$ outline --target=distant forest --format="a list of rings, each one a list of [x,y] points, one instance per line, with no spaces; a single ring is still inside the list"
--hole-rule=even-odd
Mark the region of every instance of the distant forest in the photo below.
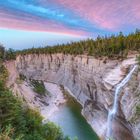
[[[89,39],[77,42],[73,42],[65,44],[52,46],[48,46],[40,48],[32,48],[26,49],[19,51],[15,51],[11,49],[7,51],[6,56],[5,54],[5,59],[8,59],[15,58],[15,54],[17,55],[22,54],[20,55],[33,54],[51,54],[58,53],[69,54],[78,55],[85,54],[90,56],[99,57],[106,56],[104,57],[113,58],[125,58],[127,55],[129,51],[136,51],[140,52],[140,29],[136,29],[136,31],[127,35],[123,35],[123,34],[121,31],[118,35],[104,36],[103,37],[99,36],[94,40],[95,39]]]

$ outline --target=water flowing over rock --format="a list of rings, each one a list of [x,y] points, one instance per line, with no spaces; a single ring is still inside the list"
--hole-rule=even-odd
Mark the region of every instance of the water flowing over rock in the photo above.
[[[60,54],[46,55],[45,54],[39,55],[33,54],[31,55],[18,56],[15,62],[16,71],[21,74],[25,75],[28,78],[32,78],[37,80],[41,80],[55,83],[59,85],[62,85],[71,92],[71,93],[83,107],[82,113],[86,119],[95,131],[100,137],[100,138],[105,139],[106,132],[107,130],[107,126],[108,112],[112,106],[114,102],[114,94],[115,86],[121,82],[127,74],[131,67],[131,66],[135,64],[135,56],[130,57],[124,61],[114,60],[106,60],[106,63],[102,60],[87,56],[83,55],[76,56]],[[115,118],[112,128],[116,130],[114,133],[116,133],[115,136],[116,140],[122,140],[122,135],[129,138],[126,140],[132,140],[136,138],[140,137],[140,117],[135,118],[136,109],[136,105],[140,103],[139,99],[140,95],[140,77],[137,69],[127,83],[122,89],[119,95],[118,104],[118,111]],[[120,134],[120,128],[123,135]]]
[[[120,94],[122,87],[123,89],[123,85],[124,87],[130,79],[133,73],[137,67],[136,64],[133,68],[123,80],[116,86],[115,93],[114,101],[113,106],[111,110],[109,110],[107,124],[107,134],[106,135],[107,139],[112,138],[114,138],[112,131],[113,131],[112,128],[113,123],[113,119],[115,119],[117,111],[118,111],[118,106],[119,92]]]

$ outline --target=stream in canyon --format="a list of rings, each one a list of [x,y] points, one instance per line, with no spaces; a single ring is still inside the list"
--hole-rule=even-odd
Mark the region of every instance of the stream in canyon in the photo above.
[[[50,121],[51,121],[57,124],[61,127],[63,132],[64,132],[64,135],[68,135],[69,136],[73,139],[75,137],[79,138],[77,139],[80,140],[99,140],[96,134],[92,129],[85,119],[82,115],[81,112],[82,108],[81,105],[72,98],[71,98],[69,99],[68,99],[67,103],[63,105],[61,105],[59,111],[54,114],[51,118]]]

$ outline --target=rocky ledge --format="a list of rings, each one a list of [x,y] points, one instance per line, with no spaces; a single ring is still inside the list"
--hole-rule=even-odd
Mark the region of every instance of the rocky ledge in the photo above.
[[[109,60],[109,59],[105,61],[101,59],[96,59],[93,57],[83,56],[85,55],[76,56],[60,54],[46,55],[45,54],[39,55],[33,54],[31,55],[18,56],[13,67],[17,68],[16,69],[16,73],[25,75],[28,78],[32,78],[37,80],[41,80],[47,82],[52,82],[63,86],[70,91],[73,96],[80,102],[83,107],[82,113],[92,127],[99,136],[104,139],[107,127],[107,121],[108,111],[112,106],[114,99],[114,93],[115,87],[124,77],[128,72],[131,66],[135,64],[135,55],[130,56],[125,60],[122,61],[118,60]],[[140,118],[137,113],[137,108],[140,104],[140,73],[136,70],[130,80],[125,86],[122,90],[119,99],[119,109],[114,124],[114,135],[117,140],[121,140],[125,136],[128,140],[132,140],[140,137]]]

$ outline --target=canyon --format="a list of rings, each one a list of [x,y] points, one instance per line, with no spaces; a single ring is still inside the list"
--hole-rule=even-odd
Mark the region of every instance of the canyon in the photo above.
[[[133,67],[136,63],[136,54],[127,55],[129,56],[126,59],[122,60],[113,60],[107,59],[95,58],[91,56],[81,55],[73,56],[75,55],[53,54],[52,55],[46,54],[29,54],[27,55],[21,55],[17,56],[16,60],[5,62],[5,64],[9,72],[9,78],[7,84],[14,92],[17,96],[21,97],[26,101],[29,106],[33,108],[39,106],[43,107],[46,105],[42,103],[50,100],[46,97],[43,99],[39,97],[36,98],[36,96],[31,89],[30,85],[28,84],[28,80],[31,79],[40,80],[45,82],[54,83],[57,85],[62,86],[83,106],[82,113],[85,118],[86,118],[87,122],[91,125],[93,129],[101,139],[106,139],[108,112],[112,108],[114,101],[116,85],[120,83],[125,77]],[[118,110],[116,114],[114,121],[113,119],[112,132],[113,138],[116,140],[124,140],[124,136],[126,140],[132,140],[140,138],[140,118],[138,113],[137,115],[137,106],[140,106],[140,73],[137,67],[133,73],[129,81],[122,88],[119,95],[118,104]],[[18,80],[20,74],[26,76],[27,80],[21,84]],[[55,96],[59,95],[54,95],[55,104],[60,104],[64,102],[64,99],[58,100]],[[46,110],[44,114],[48,113],[52,106]]]

